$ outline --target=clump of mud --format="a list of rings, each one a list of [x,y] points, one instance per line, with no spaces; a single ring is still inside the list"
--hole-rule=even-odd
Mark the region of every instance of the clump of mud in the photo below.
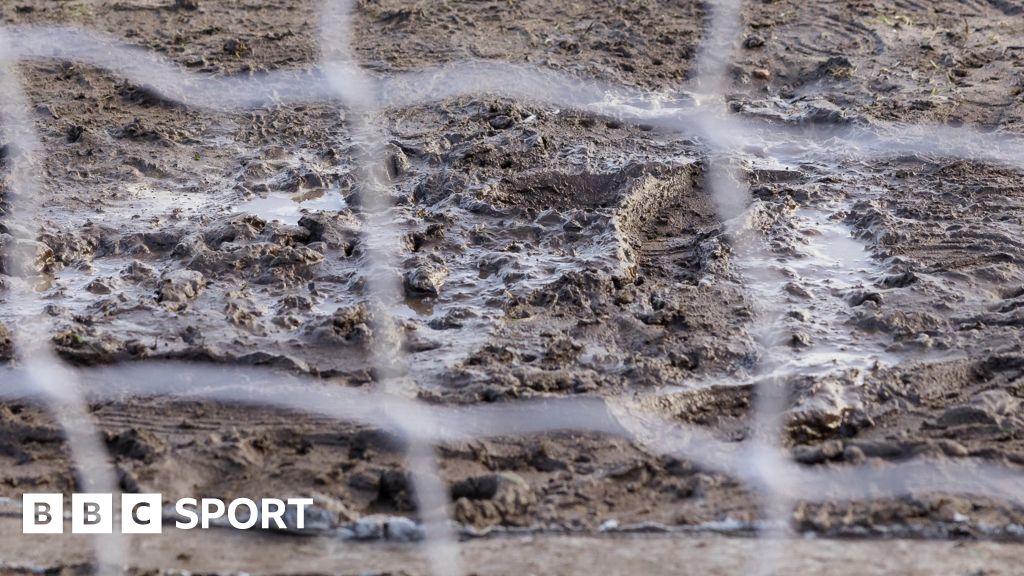
[[[1022,315],[1024,304],[1024,246],[1020,241],[1024,189],[1019,169],[922,153],[852,160],[792,144],[783,160],[769,158],[779,143],[751,141],[738,154],[751,205],[735,221],[720,221],[709,193],[706,149],[693,138],[607,116],[485,95],[382,112],[392,220],[402,235],[390,280],[402,286],[402,302],[389,308],[373,290],[363,193],[354,175],[358,156],[349,118],[327,103],[224,114],[187,109],[86,65],[47,62],[21,65],[44,147],[43,220],[32,234],[0,228],[0,252],[25,252],[26,270],[0,269],[5,300],[15,276],[33,277],[60,357],[78,367],[169,360],[206,365],[256,365],[319,379],[327,386],[376,386],[372,352],[387,335],[377,328],[382,315],[394,316],[407,358],[400,368],[410,393],[435,404],[474,404],[553,396],[629,397],[638,411],[702,427],[719,440],[749,440],[759,353],[754,298],[768,299],[781,311],[775,375],[789,383],[783,442],[799,465],[816,469],[901,462],[917,457],[1024,466]],[[730,107],[743,118],[826,136],[843,127],[926,121],[1019,133],[1024,105],[1013,69],[1024,65],[1024,15],[999,3],[939,1],[910,17],[866,5],[781,2],[746,3],[741,54],[730,70]],[[126,491],[162,492],[165,497],[311,495],[327,525],[383,537],[395,516],[418,517],[403,444],[379,431],[281,412],[204,402],[128,399],[92,407]],[[751,529],[761,517],[754,495],[739,480],[602,435],[566,433],[451,443],[439,448],[453,518],[472,534],[508,529],[591,531],[612,525],[666,530],[728,525]],[[675,90],[688,76],[704,5],[574,6],[443,4],[428,8],[371,1],[357,10],[355,51],[362,65],[378,73],[415,69],[464,57],[520,61],[646,89]],[[315,62],[315,6],[177,1],[134,10],[122,3],[78,5],[29,0],[0,8],[7,23],[61,23],[97,29],[162,54],[198,74],[232,74],[307,67]],[[1021,537],[1024,509],[995,499],[916,495],[868,503],[801,503],[790,520],[798,530],[832,536]],[[5,403],[0,406],[0,495],[15,498],[24,490],[72,492],[76,483],[56,426],[31,404]],[[735,239],[753,232],[767,239],[767,267],[784,279],[781,292],[753,280]],[[0,359],[10,360],[13,309],[0,309]]]

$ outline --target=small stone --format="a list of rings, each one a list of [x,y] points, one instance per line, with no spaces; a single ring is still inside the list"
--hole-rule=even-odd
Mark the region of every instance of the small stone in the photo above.
[[[10,332],[7,327],[0,323],[0,360],[8,360],[12,358],[14,352],[13,339]]]
[[[53,269],[57,266],[52,248],[41,242],[32,240],[17,239],[8,234],[0,234],[0,273],[13,276],[30,277]]]
[[[358,305],[350,307],[340,307],[330,316],[319,321],[317,325],[311,328],[311,335],[314,340],[323,343],[348,345],[353,344],[365,344],[369,342],[373,333],[371,328],[372,320],[369,310],[365,306]]]
[[[854,68],[849,59],[844,56],[834,56],[819,64],[818,70],[819,74],[831,76],[837,78],[845,78],[852,75]]]
[[[811,343],[811,337],[807,333],[801,332],[797,332],[792,335],[790,343],[791,347],[798,348],[805,348],[810,347]]]
[[[197,297],[205,283],[205,279],[200,272],[191,270],[176,270],[163,274],[158,291],[158,302],[182,304]]]
[[[946,456],[951,457],[965,457],[969,455],[968,449],[962,444],[954,440],[946,439],[941,439],[937,441],[937,445]]]
[[[423,540],[424,534],[423,529],[413,521],[405,517],[373,515],[361,519],[354,524],[351,529],[354,538],[361,540],[388,540],[400,542],[407,542]]]
[[[249,54],[251,50],[248,44],[244,40],[236,39],[228,39],[223,46],[223,51],[226,53],[237,57]]]
[[[133,460],[150,463],[165,450],[165,445],[157,436],[150,432],[132,428],[116,434],[105,433],[105,441],[108,449],[115,455]]]
[[[103,295],[111,294],[113,291],[110,280],[104,279],[95,279],[86,286],[86,290],[92,294]]]
[[[585,380],[575,383],[573,388],[573,392],[578,394],[582,394],[594,392],[598,390],[598,384],[590,380]]]
[[[401,176],[409,172],[411,165],[406,155],[402,149],[391,144],[388,154],[387,168],[389,177],[393,179]]]
[[[387,539],[391,541],[402,542],[410,542],[419,541],[424,538],[424,533],[422,528],[412,520],[404,517],[392,517],[387,524]]]
[[[334,516],[331,512],[321,507],[314,505],[304,507],[303,527],[299,529],[297,516],[298,512],[297,506],[293,506],[289,505],[286,509],[282,519],[286,527],[284,531],[299,533],[326,532],[334,528],[336,524]]]
[[[806,322],[810,320],[810,314],[807,310],[803,309],[796,309],[788,312],[787,316],[792,319],[796,320],[800,322]]]
[[[761,47],[765,45],[765,40],[763,37],[756,35],[751,35],[746,38],[743,45],[747,49],[752,49]]]
[[[155,277],[157,273],[155,268],[145,263],[138,260],[133,260],[121,273],[122,278],[138,282],[144,281],[149,279]]]
[[[753,77],[759,79],[764,80],[768,80],[771,76],[771,72],[766,68],[757,68],[759,69],[754,69],[751,73]]]
[[[822,463],[826,461],[826,459],[819,447],[808,446],[804,445],[798,445],[793,448],[792,452],[792,456],[795,461],[804,464],[813,465]]]
[[[78,125],[73,125],[68,127],[66,134],[67,141],[70,143],[76,143],[80,141],[85,132],[85,127]]]
[[[831,460],[836,458],[843,454],[844,450],[844,444],[838,440],[827,440],[820,445],[820,449],[823,456],[827,459]]]
[[[446,267],[429,262],[421,262],[412,270],[405,273],[403,280],[406,293],[411,296],[416,296],[425,295],[436,296],[448,275],[448,271]]]
[[[903,288],[917,281],[918,277],[911,271],[907,271],[902,273],[888,276],[882,279],[879,284],[885,288]]]
[[[784,290],[791,295],[806,299],[811,297],[811,294],[803,287],[793,282],[789,282],[784,286]]]
[[[469,308],[452,308],[442,316],[438,318],[433,318],[428,324],[433,330],[444,330],[462,328],[466,320],[477,317],[477,313]]]
[[[512,126],[515,122],[508,116],[504,115],[500,115],[490,119],[489,123],[493,128],[501,130],[506,129]]]
[[[484,528],[495,524],[528,525],[531,508],[536,504],[537,499],[526,481],[514,473],[507,472],[468,478],[455,483],[451,489],[451,495],[455,503],[455,516],[461,523],[479,528]]]
[[[386,518],[378,516],[370,516],[359,520],[353,525],[352,529],[354,538],[360,540],[379,540],[384,538],[385,530]]]
[[[847,446],[843,452],[843,459],[847,462],[853,464],[858,464],[863,463],[866,458],[864,451],[860,447],[854,446]]]
[[[850,295],[848,301],[851,307],[856,307],[868,302],[872,302],[875,304],[880,306],[882,303],[882,296],[880,293],[872,291],[857,291]]]

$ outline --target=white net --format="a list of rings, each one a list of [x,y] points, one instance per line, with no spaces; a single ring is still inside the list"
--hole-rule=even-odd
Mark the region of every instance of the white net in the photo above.
[[[740,479],[762,497],[766,519],[757,527],[767,535],[787,532],[793,502],[871,499],[932,492],[973,494],[1024,504],[1024,485],[1018,469],[985,462],[917,459],[877,466],[818,469],[797,465],[780,445],[781,417],[787,408],[784,364],[787,353],[775,301],[785,285],[761,236],[741,226],[752,199],[737,166],[798,159],[874,158],[914,153],[964,159],[1024,168],[1024,149],[1018,136],[951,127],[875,124],[871,126],[848,125],[812,130],[745,119],[727,112],[724,94],[731,51],[741,30],[739,1],[711,2],[705,41],[688,98],[677,99],[606,83],[586,81],[537,67],[486,61],[459,62],[429,70],[378,75],[359,68],[351,51],[350,3],[325,1],[320,22],[321,65],[312,70],[264,73],[245,77],[216,77],[190,74],[159,56],[76,28],[10,27],[0,31],[0,104],[4,140],[19,152],[12,160],[12,214],[25,227],[38,218],[40,197],[32,162],[42,153],[14,65],[24,60],[67,60],[97,66],[174,102],[217,111],[328,102],[344,107],[352,139],[360,143],[355,172],[363,190],[364,239],[369,259],[381,272],[367,271],[371,291],[385,307],[400,300],[401,285],[386,273],[399,251],[400,231],[389,219],[388,174],[382,159],[387,141],[378,120],[383,112],[473,94],[488,94],[616,117],[699,138],[706,153],[705,184],[721,221],[725,222],[756,313],[759,365],[751,372],[758,389],[753,437],[741,443],[723,442],[697,426],[688,427],[653,414],[638,415],[631,399],[555,399],[466,407],[428,405],[402,397],[403,361],[398,338],[378,338],[372,353],[380,386],[373,390],[326,387],[316,379],[285,376],[272,370],[211,368],[193,364],[151,363],[78,370],[62,365],[47,344],[47,322],[27,281],[15,287],[7,303],[17,312],[20,367],[6,372],[0,395],[10,399],[34,397],[46,402],[63,428],[77,468],[95,492],[117,492],[99,436],[85,409],[85,398],[117,400],[130,396],[158,396],[280,408],[388,429],[408,439],[410,468],[433,574],[463,574],[445,486],[438,476],[434,445],[467,439],[574,430],[628,438],[650,453],[677,456]],[[129,563],[116,536],[97,538],[96,565],[112,574]],[[768,549],[751,573],[772,573],[775,551]],[[31,257],[15,250],[6,254],[11,271],[31,268],[18,260]],[[377,331],[394,331],[390,314],[377,315]],[[744,151],[748,142],[760,143],[757,155]],[[771,536],[765,546],[784,546],[783,540]]]

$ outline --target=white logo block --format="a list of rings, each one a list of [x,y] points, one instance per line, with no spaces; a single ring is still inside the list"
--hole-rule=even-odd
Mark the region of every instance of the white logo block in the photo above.
[[[95,493],[77,494],[72,494],[72,532],[83,534],[111,534],[113,527],[113,511],[112,495]]]
[[[63,534],[63,494],[40,493],[38,494],[23,494],[22,504],[23,508],[23,534]]]
[[[162,498],[160,494],[130,494],[124,493],[121,498],[121,532],[125,534],[158,534],[162,532]]]

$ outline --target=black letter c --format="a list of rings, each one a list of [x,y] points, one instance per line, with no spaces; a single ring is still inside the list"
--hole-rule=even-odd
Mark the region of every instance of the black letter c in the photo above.
[[[147,502],[140,502],[135,505],[132,509],[132,517],[136,524],[141,525],[147,525],[151,523],[152,519],[144,522],[140,521],[137,512],[141,507],[148,507],[151,505]]]

